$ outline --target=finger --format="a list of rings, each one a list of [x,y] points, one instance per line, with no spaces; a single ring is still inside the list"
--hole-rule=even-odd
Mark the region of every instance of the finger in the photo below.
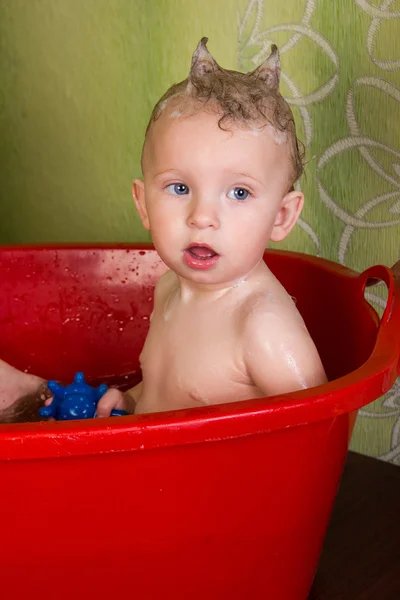
[[[45,406],[49,406],[52,402],[54,398],[55,397],[51,397],[47,399],[46,399],[44,403]]]
[[[124,409],[124,397],[122,393],[118,390],[114,388],[110,388],[104,395],[97,404],[96,417],[110,417],[111,411],[115,408],[120,409]]]

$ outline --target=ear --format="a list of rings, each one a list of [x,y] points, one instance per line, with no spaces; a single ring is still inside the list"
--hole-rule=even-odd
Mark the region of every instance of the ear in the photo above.
[[[271,45],[271,52],[267,59],[258,67],[252,72],[249,75],[265,82],[268,87],[277,91],[279,89],[280,75],[280,60],[279,53],[278,49],[276,45]]]
[[[281,202],[280,208],[276,216],[273,228],[270,237],[271,241],[278,242],[283,241],[291,231],[298,219],[304,204],[304,196],[302,192],[296,190],[292,190],[285,195]]]
[[[140,179],[135,179],[132,183],[132,194],[134,202],[142,222],[142,223],[146,230],[150,230],[150,225],[146,206],[145,197],[145,192],[144,181]]]

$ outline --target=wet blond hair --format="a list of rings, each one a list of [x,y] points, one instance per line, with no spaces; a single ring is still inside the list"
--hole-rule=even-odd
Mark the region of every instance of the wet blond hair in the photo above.
[[[202,37],[193,55],[190,72],[186,79],[170,87],[154,106],[146,131],[146,136],[151,126],[160,116],[170,101],[174,103],[176,117],[191,111],[201,111],[214,112],[220,116],[218,126],[225,131],[224,123],[249,127],[264,127],[269,124],[278,132],[286,134],[289,142],[292,166],[291,185],[303,174],[304,145],[297,138],[293,114],[288,104],[279,92],[280,70],[279,52],[277,46],[272,45],[269,57],[253,71],[245,73],[224,69],[218,65],[206,46],[208,38]]]

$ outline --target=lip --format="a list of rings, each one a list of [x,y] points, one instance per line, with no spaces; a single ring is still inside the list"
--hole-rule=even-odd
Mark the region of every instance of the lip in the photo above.
[[[219,254],[215,252],[213,248],[207,244],[203,243],[191,243],[183,252],[183,259],[186,265],[193,269],[198,270],[208,270],[214,267],[217,263],[219,259]],[[194,247],[199,247],[208,249],[215,254],[213,257],[207,258],[199,258],[192,254],[189,250]]]

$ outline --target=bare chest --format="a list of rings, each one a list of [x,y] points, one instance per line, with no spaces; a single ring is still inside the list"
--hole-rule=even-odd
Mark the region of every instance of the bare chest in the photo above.
[[[149,332],[140,358],[144,385],[144,396],[147,402],[163,402],[164,406],[160,410],[224,402],[228,399],[238,399],[244,394],[250,397],[244,389],[250,385],[242,361],[235,317],[227,311],[210,313],[206,311],[190,314],[184,312],[178,315],[159,314],[154,313]]]

